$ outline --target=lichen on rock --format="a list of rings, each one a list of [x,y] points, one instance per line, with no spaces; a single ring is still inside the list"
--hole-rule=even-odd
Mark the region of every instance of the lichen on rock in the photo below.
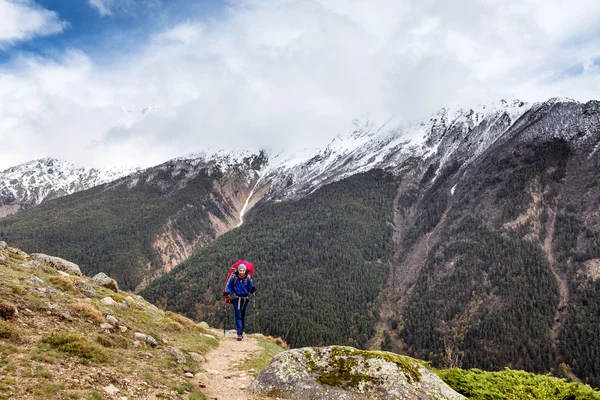
[[[34,253],[30,255],[32,259],[50,267],[58,271],[61,271],[79,276],[82,276],[81,270],[77,264],[71,262],[58,257],[51,256],[44,254],[38,253]]]
[[[415,399],[464,399],[464,397],[450,388],[439,378],[414,359],[392,353],[379,351],[365,351],[343,346],[331,346],[329,347],[296,349],[284,352],[274,357],[269,366],[259,374],[250,387],[252,394],[289,399],[369,399],[374,398]]]

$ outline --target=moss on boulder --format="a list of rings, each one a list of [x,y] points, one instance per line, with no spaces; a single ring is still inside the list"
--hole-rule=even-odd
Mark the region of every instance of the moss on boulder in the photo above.
[[[268,367],[259,374],[250,387],[251,392],[256,395],[292,399],[366,399],[377,398],[412,399],[466,399],[449,387],[438,377],[412,358],[382,351],[363,351],[350,347],[336,346],[317,348],[304,348],[287,351],[275,356]]]

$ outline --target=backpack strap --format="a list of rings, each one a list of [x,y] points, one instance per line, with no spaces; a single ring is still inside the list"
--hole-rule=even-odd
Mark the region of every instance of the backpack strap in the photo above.
[[[234,288],[236,284],[239,278],[238,279],[237,272],[234,276],[233,286]],[[251,278],[247,275],[245,279],[243,280],[245,280],[248,291],[249,291],[249,278]]]

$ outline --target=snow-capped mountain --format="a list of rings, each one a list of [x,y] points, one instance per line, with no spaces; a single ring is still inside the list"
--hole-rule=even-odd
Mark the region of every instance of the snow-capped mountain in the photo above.
[[[66,161],[48,158],[32,161],[0,171],[0,207],[4,207],[5,213],[15,212],[22,208],[37,205],[46,200],[85,190],[100,184],[112,181],[138,171],[138,168],[114,168],[102,170],[93,168],[85,168]]]
[[[263,179],[271,182],[271,189],[268,196],[277,199],[301,197],[317,189],[323,185],[346,177],[353,174],[367,171],[376,168],[396,170],[407,160],[414,157],[423,158],[440,157],[440,168],[456,154],[467,152],[466,157],[470,159],[478,156],[503,134],[526,112],[538,106],[519,101],[509,102],[503,100],[496,104],[480,106],[474,109],[442,109],[425,122],[414,124],[403,124],[393,120],[388,121],[382,125],[375,125],[369,121],[354,120],[355,130],[346,136],[338,135],[325,149],[312,153],[296,154],[288,156],[280,155],[271,158]]]
[[[597,107],[597,102],[581,103],[570,99],[556,98],[544,102],[530,104],[517,100],[509,102],[504,100],[471,108],[443,108],[426,121],[418,123],[404,123],[391,119],[382,124],[375,124],[368,120],[354,120],[354,131],[344,135],[338,135],[324,149],[296,151],[278,154],[255,154],[243,151],[207,150],[174,159],[146,171],[167,169],[173,173],[185,172],[188,179],[179,181],[180,185],[192,179],[204,167],[222,173],[232,169],[245,170],[246,183],[257,188],[268,185],[268,191],[260,191],[266,199],[281,200],[299,198],[311,193],[324,185],[358,173],[377,168],[398,171],[408,159],[437,160],[439,172],[448,162],[457,161],[468,164],[494,145],[499,145],[535,123],[536,129],[522,135],[524,140],[530,140],[532,135],[564,138],[568,140],[583,140],[590,129],[582,115],[587,115]],[[117,179],[136,171],[131,169],[101,170],[79,167],[67,162],[48,158],[34,161],[0,172],[0,205],[9,206],[19,205],[24,206],[39,204],[43,200],[65,195]],[[134,186],[139,180],[133,176],[127,183]],[[149,172],[144,179],[151,181],[156,174]]]

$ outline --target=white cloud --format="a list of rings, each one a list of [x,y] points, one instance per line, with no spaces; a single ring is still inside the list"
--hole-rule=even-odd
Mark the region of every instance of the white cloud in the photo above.
[[[273,2],[258,1],[235,2],[220,20],[199,23],[189,20],[150,35],[139,51],[102,68],[93,61],[93,56],[70,50],[60,62],[27,57],[0,71],[0,138],[4,144],[0,150],[0,168],[45,155],[67,158],[85,164],[152,163],[208,147],[243,148],[254,150],[264,146],[278,149],[325,144],[335,134],[348,132],[353,117],[421,119],[444,105],[472,105],[501,98],[521,98],[532,102],[562,95],[585,101],[600,94],[600,70],[595,62],[600,56],[600,44],[597,40],[600,3],[588,0],[572,0],[566,8],[560,0],[458,0],[453,3],[429,0],[375,0],[368,2],[349,0],[313,0]],[[142,108],[156,104],[155,110],[141,114]]]
[[[89,0],[89,5],[97,9],[101,16],[111,15],[112,13],[112,9],[111,11],[112,6],[115,1],[116,0]]]
[[[56,13],[42,8],[33,1],[29,0],[0,0],[0,47],[7,44],[29,39],[35,36],[42,35],[47,35],[57,33],[63,30],[65,23],[61,21]]]
[[[117,12],[129,12],[135,9],[135,7],[152,7],[156,6],[161,3],[161,0],[88,0],[89,5],[97,10],[101,16],[108,16],[112,15]]]

